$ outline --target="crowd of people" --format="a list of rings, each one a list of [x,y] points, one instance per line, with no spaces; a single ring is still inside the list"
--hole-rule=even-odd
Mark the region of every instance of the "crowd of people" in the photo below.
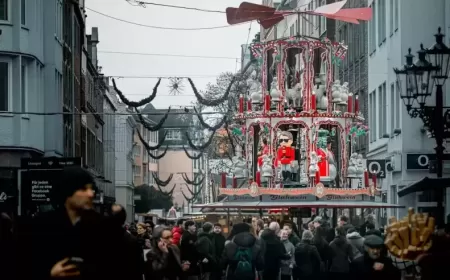
[[[401,273],[388,255],[382,234],[370,220],[357,229],[351,225],[345,216],[340,217],[338,227],[332,228],[327,220],[321,217],[313,217],[310,222],[298,225],[292,221],[279,222],[258,220],[233,224],[227,236],[222,232],[222,224],[205,222],[199,229],[192,220],[178,220],[175,225],[144,223],[125,225],[126,211],[121,205],[113,205],[106,216],[96,213],[93,209],[95,186],[93,178],[81,168],[67,168],[63,172],[64,181],[60,185],[59,206],[53,211],[36,216],[15,226],[6,215],[1,214],[0,249],[0,267],[1,279],[36,279],[40,280],[61,279],[73,279],[92,280],[96,279],[163,280],[296,280],[368,279],[401,280]],[[441,246],[448,243],[448,235],[443,234],[444,242],[432,247],[440,248],[431,256],[425,256],[420,260],[427,268],[423,270],[423,280],[446,278],[437,277],[449,260],[448,249]]]

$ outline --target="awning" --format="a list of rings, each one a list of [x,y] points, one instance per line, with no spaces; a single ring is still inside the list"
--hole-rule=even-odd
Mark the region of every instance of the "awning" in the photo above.
[[[218,208],[237,208],[241,209],[254,208],[264,208],[268,209],[273,208],[404,208],[405,206],[400,205],[381,202],[369,201],[297,201],[273,201],[271,202],[220,202],[208,204],[202,204],[192,205],[193,208],[209,208],[213,209]]]
[[[413,193],[423,191],[450,187],[450,178],[434,178],[424,177],[424,178],[418,181],[413,183],[406,187],[398,191],[398,196],[401,197]]]

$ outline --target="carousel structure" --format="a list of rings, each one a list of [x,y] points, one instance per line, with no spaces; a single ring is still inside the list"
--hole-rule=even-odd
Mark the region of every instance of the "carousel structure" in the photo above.
[[[353,147],[357,138],[369,132],[360,109],[358,95],[351,93],[347,81],[341,81],[335,78],[334,71],[339,61],[345,57],[348,48],[345,44],[328,40],[297,35],[288,38],[252,44],[250,50],[257,63],[246,82],[248,91],[240,94],[238,108],[230,125],[232,133],[237,136],[236,150],[233,160],[232,174],[222,174],[222,184],[219,193],[227,197],[222,202],[197,206],[203,208],[324,208],[388,208],[399,206],[380,202],[376,197],[381,194],[376,185],[376,176],[371,174],[367,170],[364,156],[355,152]],[[236,23],[245,21],[241,7],[234,10],[234,20],[228,15],[229,22]],[[226,187],[226,177],[233,177],[232,187]],[[371,12],[370,8],[364,8],[365,13]],[[256,9],[254,4],[246,9]],[[281,16],[275,12],[274,18]]]

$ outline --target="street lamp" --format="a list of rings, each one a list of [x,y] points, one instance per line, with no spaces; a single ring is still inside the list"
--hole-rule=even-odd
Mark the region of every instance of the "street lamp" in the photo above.
[[[442,179],[444,148],[443,143],[445,139],[450,138],[450,124],[449,120],[450,108],[443,106],[443,86],[448,77],[448,73],[450,64],[450,49],[443,42],[444,35],[439,27],[437,35],[435,33],[436,43],[429,49],[424,49],[422,43],[418,55],[418,60],[413,62],[414,57],[411,53],[411,49],[408,50],[408,55],[406,55],[406,63],[402,69],[394,68],[397,78],[397,86],[408,113],[413,118],[420,117],[431,136],[435,138],[436,142],[437,177]],[[438,223],[444,222],[445,212],[443,205],[444,195],[443,187],[438,187],[436,191]],[[436,87],[435,100],[435,105],[426,105],[427,97],[431,97],[434,87]],[[405,92],[402,92],[402,85],[405,85]]]

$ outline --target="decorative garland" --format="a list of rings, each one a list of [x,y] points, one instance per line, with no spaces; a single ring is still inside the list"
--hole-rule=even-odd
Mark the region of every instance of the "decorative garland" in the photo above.
[[[166,147],[163,153],[157,156],[155,156],[151,153],[148,150],[147,152],[150,157],[154,159],[158,160],[165,156],[168,150],[169,146],[167,144]]]
[[[195,85],[192,80],[189,77],[188,80],[195,95],[198,100],[199,103],[206,106],[217,106],[223,103],[228,100],[232,86],[236,80],[236,76],[233,76],[232,80],[231,81],[226,90],[225,94],[221,98],[213,100],[208,100],[203,97],[198,91]]]
[[[161,194],[165,196],[172,197],[173,194],[176,187],[176,184],[174,184],[173,188],[168,192],[164,192],[164,191],[158,183],[157,186],[157,187]]]
[[[203,188],[203,185],[197,192],[193,194],[191,198],[189,198],[185,195],[183,190],[181,190],[181,192],[186,201],[188,201],[188,203],[192,203],[190,202],[194,200],[199,196],[197,195],[200,195]],[[192,191],[190,190],[188,191],[192,193]]]
[[[134,108],[140,121],[142,124],[146,129],[154,132],[160,130],[167,119],[169,115],[171,108],[170,106],[168,109],[168,110],[161,120],[154,126],[152,126],[145,120],[140,112],[136,106],[135,108]]]
[[[225,122],[225,129],[227,133],[228,140],[230,141],[230,144],[232,148],[232,155],[229,155],[230,160],[232,160],[232,156],[234,156],[236,152],[234,151],[236,150],[235,147],[234,142],[230,133],[229,128],[229,123],[227,122]]]
[[[198,146],[195,145],[190,138],[188,132],[185,132],[186,138],[190,147],[195,150],[199,150],[201,151],[207,148],[212,142],[215,135],[215,133],[213,132],[207,142],[202,145]]]
[[[166,181],[162,181],[158,176],[157,174],[156,176],[156,172],[152,172],[152,176],[157,184],[158,185],[165,187],[166,186],[169,184],[173,177],[173,173],[170,173],[170,174],[167,180]]]
[[[159,143],[155,146],[150,146],[145,140],[142,136],[139,130],[137,128],[136,130],[137,134],[140,140],[148,152],[148,150],[156,150],[160,148],[164,142],[166,138],[168,132],[166,131],[163,137]]]
[[[199,114],[197,110],[194,106],[194,110],[196,115],[199,120],[200,124],[205,128],[211,131],[215,131],[223,126],[227,120],[227,115],[224,116],[220,122],[213,126],[208,125],[204,120],[200,113]]]
[[[201,158],[204,155],[200,152],[197,156],[194,156],[190,155],[188,151],[186,149],[184,145],[182,146],[184,147],[182,147],[187,157],[193,160],[197,160]]]
[[[137,102],[131,101],[126,98],[120,90],[116,87],[115,79],[112,79],[112,81],[114,89],[117,93],[121,101],[128,106],[133,107],[139,107],[145,105],[149,103],[156,97],[157,91],[158,88],[161,82],[161,78],[160,77],[154,87],[151,95]]]
[[[191,180],[188,178],[186,173],[182,173],[182,177],[187,184],[190,184],[196,186],[201,185],[204,181],[206,177],[207,176],[203,176],[201,180],[196,183],[198,176],[202,173],[199,173],[195,176],[193,180]]]

